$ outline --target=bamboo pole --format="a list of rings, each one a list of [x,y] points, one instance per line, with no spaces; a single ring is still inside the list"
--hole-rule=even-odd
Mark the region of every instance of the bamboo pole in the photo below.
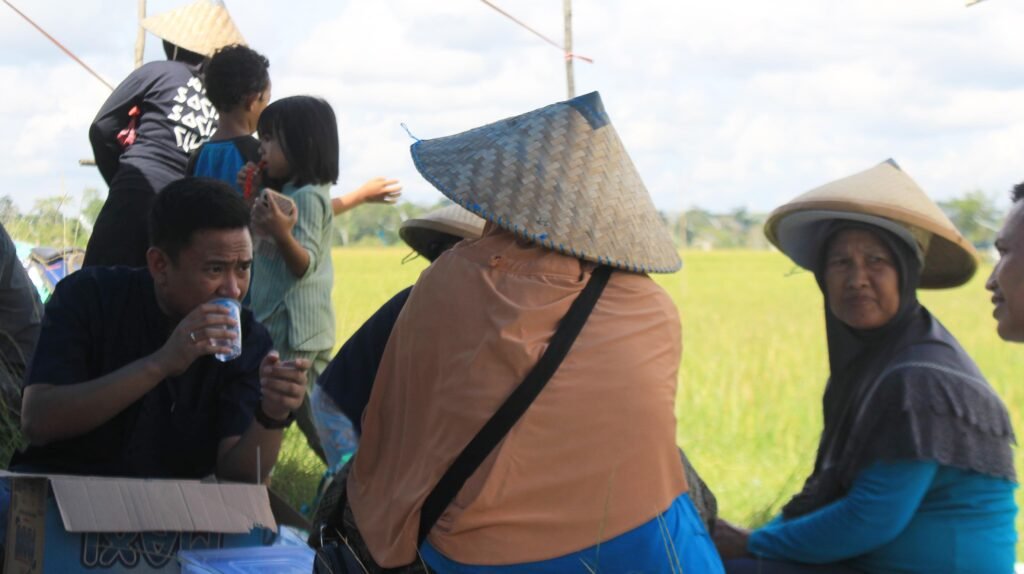
[[[144,57],[145,41],[145,31],[141,24],[142,20],[146,17],[146,0],[138,0],[138,17],[139,23],[134,55],[134,67],[137,69],[142,66]]]
[[[572,54],[572,17],[571,0],[563,0],[564,22],[564,44],[568,99],[575,97],[574,73],[574,66]]]

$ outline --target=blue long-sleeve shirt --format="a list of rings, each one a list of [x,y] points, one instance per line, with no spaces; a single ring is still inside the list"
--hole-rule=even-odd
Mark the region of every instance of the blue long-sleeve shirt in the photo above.
[[[927,461],[878,462],[860,473],[846,496],[812,513],[790,520],[778,518],[751,534],[747,548],[753,553],[766,558],[816,564],[845,562],[868,572],[905,572],[996,573],[1013,571],[1016,537],[1014,524],[1017,508],[1013,498],[1014,484],[1008,481]]]

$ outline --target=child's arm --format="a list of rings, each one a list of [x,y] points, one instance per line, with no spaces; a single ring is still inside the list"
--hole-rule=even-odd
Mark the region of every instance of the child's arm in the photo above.
[[[339,215],[363,203],[385,203],[394,204],[400,196],[402,187],[398,184],[398,180],[381,177],[377,177],[367,181],[359,188],[342,196],[331,199],[331,207],[334,215]]]
[[[285,196],[278,194],[274,195],[272,200],[271,190],[265,190],[262,198],[254,203],[253,212],[253,222],[255,226],[274,240],[290,272],[297,277],[303,277],[309,268],[311,260],[310,254],[304,246],[293,236],[292,231],[298,220],[299,214],[294,202]],[[291,202],[291,209],[286,213],[278,203],[278,198],[283,198]]]

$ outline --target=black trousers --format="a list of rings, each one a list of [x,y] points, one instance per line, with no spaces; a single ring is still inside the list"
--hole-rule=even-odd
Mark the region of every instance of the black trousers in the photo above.
[[[111,183],[108,196],[98,216],[88,243],[83,265],[87,267],[122,265],[134,267],[146,266],[146,253],[149,245],[148,232],[148,220],[149,212],[157,191],[151,182],[139,169],[129,164],[122,164]]]

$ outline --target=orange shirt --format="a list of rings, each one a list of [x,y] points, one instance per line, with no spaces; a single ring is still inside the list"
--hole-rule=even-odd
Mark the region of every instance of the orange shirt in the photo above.
[[[676,444],[675,398],[681,347],[679,315],[670,297],[646,275],[616,271],[568,355],[537,399],[457,495],[428,537],[432,545],[454,561],[476,564],[511,564],[553,558],[592,546],[642,525],[666,509],[687,487]],[[589,278],[594,265],[517,240],[512,234],[490,224],[483,238],[457,245],[424,271],[396,323],[380,365],[363,422],[364,434],[348,480],[348,495],[358,527],[378,564],[390,568],[414,560],[420,505],[454,459],[537,362],[560,321]]]

